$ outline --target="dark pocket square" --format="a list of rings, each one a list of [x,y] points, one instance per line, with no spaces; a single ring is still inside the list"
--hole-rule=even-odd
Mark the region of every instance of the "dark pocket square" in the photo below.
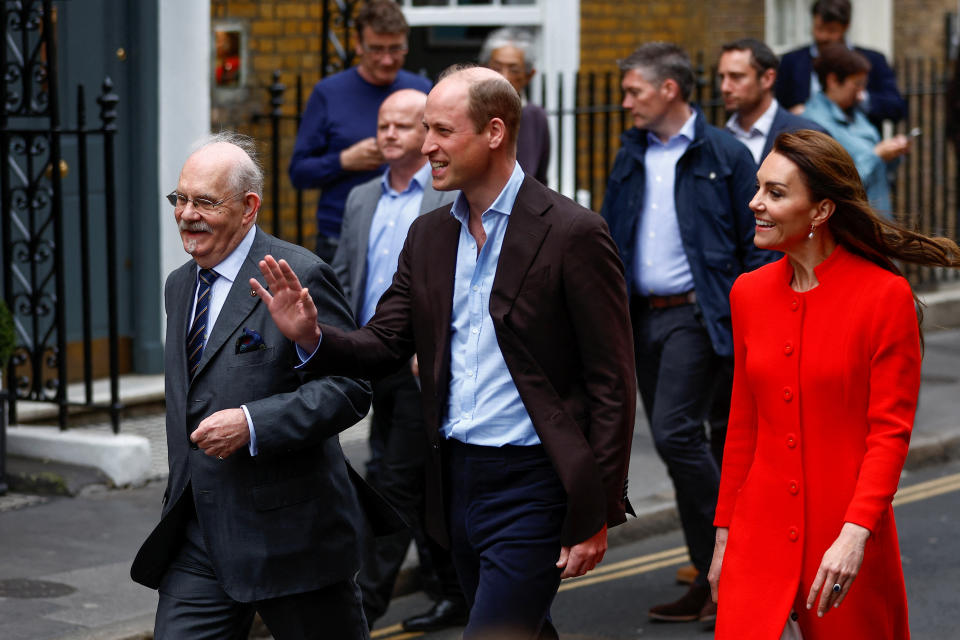
[[[256,331],[243,328],[242,330],[243,334],[236,340],[235,347],[235,354],[241,354],[259,350],[263,350],[267,348],[261,335]]]

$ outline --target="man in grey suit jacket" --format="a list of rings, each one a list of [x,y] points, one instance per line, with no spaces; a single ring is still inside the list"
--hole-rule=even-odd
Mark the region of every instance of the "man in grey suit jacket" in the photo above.
[[[405,516],[411,529],[368,541],[358,581],[362,590],[365,615],[370,625],[386,611],[401,566],[413,535],[418,547],[422,571],[435,602],[431,610],[403,621],[407,631],[428,631],[466,622],[467,609],[449,553],[424,535],[422,525],[427,440],[422,415],[419,385],[407,364],[396,371],[373,381],[373,415],[369,440],[371,457],[367,465],[367,479]],[[339,245],[332,263],[360,326],[371,318],[380,297],[391,283],[408,229],[415,218],[453,200],[457,192],[438,192],[432,188],[429,163],[421,151],[425,133],[422,123],[427,94],[410,89],[394,92],[383,103],[378,111],[377,144],[389,167],[383,175],[356,186],[347,197]]]
[[[279,332],[248,283],[262,255],[280,253],[306,273],[316,304],[328,321],[346,329],[356,326],[330,267],[308,251],[270,236],[255,226],[264,180],[255,159],[253,140],[234,134],[220,134],[194,152],[182,168],[177,189],[169,195],[184,245],[192,259],[169,275],[164,291],[167,326],[165,351],[166,421],[170,473],[160,521],[138,552],[130,573],[135,581],[160,591],[154,635],[158,640],[188,638],[245,638],[257,610],[276,638],[368,638],[355,575],[360,565],[356,531],[363,527],[356,491],[336,435],[366,414],[370,390],[365,383],[347,378],[318,376],[293,369],[294,345]]]

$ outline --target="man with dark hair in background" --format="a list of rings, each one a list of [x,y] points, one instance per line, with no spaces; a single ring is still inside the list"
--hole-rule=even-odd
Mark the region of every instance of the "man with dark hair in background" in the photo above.
[[[822,88],[813,68],[813,61],[817,56],[820,48],[833,43],[842,43],[865,57],[871,65],[865,91],[859,106],[877,128],[881,128],[883,120],[899,121],[907,115],[907,105],[897,87],[895,75],[882,53],[861,47],[851,47],[845,38],[851,21],[852,10],[850,0],[817,0],[812,7],[812,29],[813,43],[783,54],[775,90],[777,99],[783,107],[796,114],[803,112],[805,102]]]
[[[407,52],[409,27],[398,4],[393,0],[369,0],[360,10],[355,19],[358,38],[355,51],[358,61],[356,66],[322,80],[316,84],[305,109],[289,168],[291,183],[298,189],[318,188],[316,254],[328,262],[332,261],[338,241],[346,197],[353,187],[379,174],[384,161],[377,147],[375,136],[378,110],[384,99],[395,91],[408,88],[428,92],[431,85],[430,80],[401,69]]]
[[[749,148],[758,166],[770,151],[777,136],[782,132],[809,129],[823,131],[822,127],[809,119],[792,114],[781,106],[773,95],[773,88],[777,77],[778,59],[771,49],[761,41],[749,37],[722,45],[717,72],[721,82],[720,86],[725,108],[730,115],[725,128]]]
[[[687,102],[694,86],[694,72],[687,54],[673,43],[656,42],[644,44],[620,63],[625,109],[630,110],[635,127],[625,133],[610,176],[602,210],[626,268],[639,390],[657,450],[667,467],[674,484],[681,523],[694,566],[699,573],[687,593],[677,601],[650,608],[650,618],[667,621],[712,621],[716,611],[706,579],[714,547],[713,519],[719,484],[719,466],[714,458],[704,428],[714,396],[731,394],[730,379],[721,375],[733,354],[728,292],[737,276],[769,260],[753,244],[755,220],[747,205],[754,192],[756,165],[747,148],[727,133],[707,124],[703,114]]]

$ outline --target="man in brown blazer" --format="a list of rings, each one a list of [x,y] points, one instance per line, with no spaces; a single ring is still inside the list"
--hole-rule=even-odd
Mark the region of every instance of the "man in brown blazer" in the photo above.
[[[474,67],[449,69],[429,95],[424,116],[426,135],[423,152],[430,159],[434,189],[461,191],[453,203],[418,218],[410,228],[394,279],[366,327],[352,332],[317,323],[317,309],[289,265],[268,256],[259,264],[270,292],[251,279],[282,333],[297,343],[306,369],[374,376],[418,355],[424,414],[431,449],[428,463],[427,532],[450,548],[471,612],[463,638],[557,638],[548,611],[561,579],[585,574],[601,561],[606,549],[607,527],[622,523],[630,509],[626,496],[626,481],[635,410],[633,353],[622,266],[602,218],[524,176],[514,156],[521,100],[509,83],[493,71]]]

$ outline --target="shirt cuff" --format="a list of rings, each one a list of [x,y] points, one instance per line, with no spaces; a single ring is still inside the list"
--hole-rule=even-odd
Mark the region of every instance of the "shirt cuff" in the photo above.
[[[308,354],[306,351],[301,348],[299,344],[295,344],[296,353],[300,360],[300,364],[295,367],[296,370],[302,367],[311,360],[318,350],[321,342],[322,342],[322,331],[316,347],[313,352]]]
[[[245,415],[250,437],[248,448],[252,458],[258,454],[256,435],[252,419],[246,405],[240,405]]]

